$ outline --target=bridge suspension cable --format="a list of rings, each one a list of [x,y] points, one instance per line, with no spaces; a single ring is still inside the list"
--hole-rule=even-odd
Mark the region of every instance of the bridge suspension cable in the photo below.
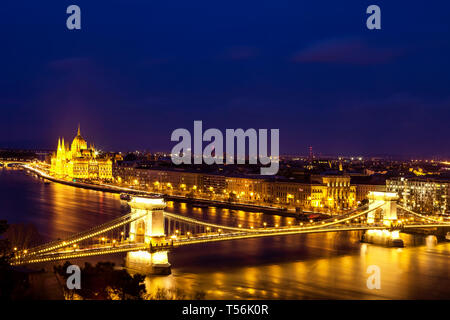
[[[147,213],[143,213],[140,215],[135,215],[132,213],[130,213],[100,225],[94,227],[85,231],[72,235],[66,239],[54,241],[28,250],[30,254],[38,254],[57,249],[79,242],[86,239],[91,238],[116,228],[127,224],[144,217]]]
[[[284,230],[288,229],[292,231],[305,230],[315,229],[322,228],[342,223],[359,217],[367,214],[381,207],[383,204],[381,204],[370,209],[360,212],[354,214],[352,213],[356,211],[366,207],[364,206],[344,215],[337,218],[332,218],[322,221],[322,223],[311,226],[291,226],[287,227],[267,228],[253,228],[255,229],[248,228],[234,227],[222,225],[215,224],[188,217],[166,212],[163,212],[165,216],[172,219],[194,224],[215,228],[225,230],[242,232],[259,233],[263,232],[270,233],[274,232],[274,230]]]
[[[221,225],[216,224],[203,221],[197,219],[184,216],[171,213],[167,212],[164,212],[164,216],[171,219],[176,220],[187,223],[214,228],[225,230],[236,231],[253,232],[255,232],[259,229],[244,228],[236,227]]]
[[[450,225],[450,223],[448,222],[440,221],[436,219],[434,219],[428,216],[424,215],[422,215],[400,205],[397,205],[399,208],[409,213],[422,219],[424,219],[432,222],[436,222],[440,224],[446,224]]]

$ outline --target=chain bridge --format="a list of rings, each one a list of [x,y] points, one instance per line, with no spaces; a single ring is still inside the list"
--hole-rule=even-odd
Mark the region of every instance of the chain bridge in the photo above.
[[[252,238],[314,233],[354,231],[366,231],[364,236],[368,238],[373,235],[381,234],[389,237],[389,243],[393,246],[404,246],[398,233],[406,229],[450,227],[450,223],[437,218],[419,214],[397,204],[398,197],[395,193],[369,192],[369,204],[343,214],[321,221],[300,222],[286,226],[269,226],[251,227],[220,225],[164,211],[166,206],[163,199],[155,197],[134,197],[128,202],[132,212],[113,220],[60,240],[50,242],[30,249],[16,251],[11,263],[15,265],[23,265],[72,259],[116,253],[127,253],[126,264],[130,268],[140,270],[144,266],[147,273],[170,273],[170,266],[167,253],[174,248],[187,245]]]

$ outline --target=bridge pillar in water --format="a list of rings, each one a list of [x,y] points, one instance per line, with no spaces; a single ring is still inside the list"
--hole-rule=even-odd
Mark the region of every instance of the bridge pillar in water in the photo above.
[[[129,204],[131,208],[132,217],[144,216],[130,223],[130,241],[140,243],[148,244],[149,250],[136,251],[127,253],[126,262],[126,267],[134,270],[140,273],[147,274],[170,274],[170,264],[168,261],[167,251],[160,251],[154,252],[150,251],[151,243],[160,243],[165,241],[164,214],[164,208],[167,206],[162,198],[151,198],[133,197]]]
[[[396,193],[386,192],[369,192],[368,196],[369,202],[369,210],[379,207],[379,208],[368,213],[367,222],[372,225],[375,221],[377,212],[379,213],[383,223],[386,227],[391,227],[397,220],[397,201],[399,197]],[[387,229],[383,230],[369,230],[364,234],[363,239],[368,242],[385,244],[390,246],[403,247],[403,242],[399,237],[399,231],[390,231]]]

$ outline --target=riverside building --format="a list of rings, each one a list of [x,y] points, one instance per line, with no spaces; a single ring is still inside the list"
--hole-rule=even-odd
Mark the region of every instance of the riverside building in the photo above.
[[[75,179],[112,181],[112,160],[107,157],[100,157],[98,153],[92,145],[88,149],[87,143],[81,135],[80,131],[80,127],[78,127],[78,131],[70,146],[65,144],[64,138],[58,140],[58,144],[57,151],[51,156],[51,173],[57,177]]]

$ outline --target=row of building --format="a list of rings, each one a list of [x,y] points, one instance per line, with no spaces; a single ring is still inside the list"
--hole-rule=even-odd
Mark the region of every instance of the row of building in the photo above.
[[[429,178],[414,178],[410,179],[403,177],[390,179],[386,180],[386,188],[388,192],[394,192],[398,194],[400,202],[408,208],[416,212],[432,214],[450,214],[449,202],[450,192],[450,182],[446,180],[442,180]]]
[[[386,185],[361,183],[351,183],[351,176],[344,174],[324,175],[312,175],[309,183],[284,180],[275,180],[265,179],[260,176],[247,177],[218,175],[171,170],[158,170],[113,166],[113,176],[116,183],[128,185],[159,192],[171,192],[177,194],[200,194],[232,200],[262,204],[277,204],[294,207],[313,208],[346,209],[356,207],[366,198],[370,191],[395,192],[399,194],[400,201],[405,206],[415,211],[430,214],[449,214],[450,182],[427,178],[398,178],[386,179]]]
[[[259,204],[277,204],[294,207],[346,209],[354,207],[363,201],[369,191],[385,191],[385,185],[371,185],[367,184],[351,185],[351,177],[345,174],[327,175],[318,175],[312,176],[310,182],[300,182],[285,180],[278,180],[266,179],[258,175],[252,176],[230,176],[171,170],[142,169],[124,166],[113,166],[113,173],[114,181],[118,184],[159,192],[190,195],[201,194],[205,196],[243,202],[249,202]]]

